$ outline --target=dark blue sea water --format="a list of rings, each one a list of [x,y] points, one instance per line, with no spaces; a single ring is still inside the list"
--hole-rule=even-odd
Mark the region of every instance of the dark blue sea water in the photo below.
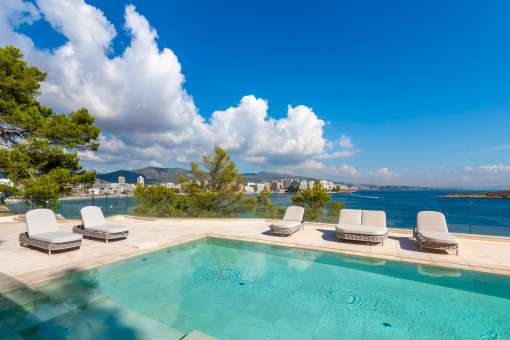
[[[420,211],[427,210],[439,211],[445,214],[449,229],[453,232],[500,236],[510,236],[510,199],[456,198],[444,198],[439,196],[450,193],[459,193],[463,191],[444,191],[434,190],[404,191],[400,190],[390,191],[362,190],[351,194],[331,194],[332,201],[340,201],[346,204],[346,208],[373,210],[382,210],[386,212],[388,227],[395,228],[411,229],[415,227],[416,214]],[[133,197],[111,197],[107,198],[102,198],[75,200],[64,200],[61,207],[55,212],[69,219],[80,219],[79,211],[83,207],[89,205],[100,206],[106,216],[130,214],[135,204]],[[272,201],[274,205],[283,207],[291,205],[292,194],[272,194]],[[25,204],[7,205],[19,213],[24,213],[26,209]]]

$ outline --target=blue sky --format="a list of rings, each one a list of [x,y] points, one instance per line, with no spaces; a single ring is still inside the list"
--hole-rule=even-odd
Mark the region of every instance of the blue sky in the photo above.
[[[510,3],[506,1],[370,1],[366,2],[338,1],[79,1],[40,0],[32,3],[16,0],[4,6],[1,30],[12,32],[0,39],[2,45],[13,44],[21,48],[29,62],[49,71],[48,87],[42,87],[41,102],[64,112],[86,106],[103,130],[104,148],[97,155],[85,154],[81,157],[85,166],[103,171],[148,166],[189,167],[189,163],[218,143],[231,153],[242,171],[278,171],[360,183],[399,184],[438,186],[510,186],[510,62]],[[68,79],[70,74],[81,78],[78,85]],[[136,48],[133,32],[138,32],[140,47]],[[152,66],[140,74],[142,62]],[[157,39],[150,38],[150,31],[157,32]],[[151,40],[156,51],[148,52]],[[138,105],[136,112],[126,112]]]

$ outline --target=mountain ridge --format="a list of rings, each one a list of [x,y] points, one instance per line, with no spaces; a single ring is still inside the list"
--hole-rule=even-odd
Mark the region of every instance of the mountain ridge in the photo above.
[[[196,178],[190,171],[180,168],[169,168],[147,167],[141,169],[121,170],[100,174],[96,174],[96,178],[112,183],[117,182],[119,176],[124,176],[126,179],[126,183],[136,183],[137,177],[142,176],[144,177],[144,182],[150,185],[162,183],[178,183],[178,178],[182,175],[188,180],[195,180]],[[251,172],[242,174],[245,178],[243,182],[245,184],[252,182],[258,183],[263,182],[270,182],[274,180],[280,180],[284,178],[290,178],[302,180],[314,180],[315,178],[304,176],[285,174],[266,172]],[[331,181],[337,183],[343,183],[345,182]]]

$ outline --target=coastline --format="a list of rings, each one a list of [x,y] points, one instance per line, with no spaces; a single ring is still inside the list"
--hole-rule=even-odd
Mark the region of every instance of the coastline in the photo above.
[[[480,198],[501,199],[510,199],[510,190],[505,190],[507,191],[493,192],[471,193],[456,193],[448,194],[440,196],[438,197],[455,198]]]

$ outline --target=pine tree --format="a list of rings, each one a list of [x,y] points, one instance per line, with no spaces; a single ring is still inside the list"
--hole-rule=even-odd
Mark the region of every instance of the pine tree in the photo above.
[[[97,150],[100,129],[93,125],[94,120],[85,108],[66,114],[57,114],[52,109],[42,106],[36,99],[41,82],[45,81],[47,74],[34,66],[28,66],[23,59],[23,55],[16,47],[8,46],[0,49],[0,173],[14,181],[16,185],[21,188],[21,195],[28,201],[33,201],[36,206],[47,206],[57,201],[60,195],[72,192],[71,186],[80,183],[92,183],[95,178],[95,172],[85,172],[79,164],[78,151]]]

